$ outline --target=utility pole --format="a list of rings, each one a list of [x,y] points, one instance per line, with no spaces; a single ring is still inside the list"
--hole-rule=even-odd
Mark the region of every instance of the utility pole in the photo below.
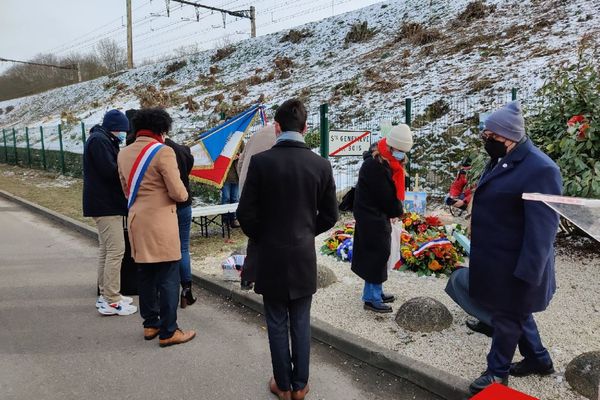
[[[132,19],[131,4],[131,0],[126,0],[127,14],[127,60],[129,69],[133,68],[133,53],[132,32]]]
[[[250,7],[250,11],[251,31],[251,38],[255,38],[256,36],[256,11],[254,6],[252,6]]]
[[[256,16],[255,7],[251,6],[249,10],[232,11],[210,6],[204,5],[190,1],[184,0],[171,0],[181,4],[191,5],[197,8],[202,8],[222,13],[223,15],[227,14],[235,17],[242,18],[250,19],[251,23],[251,37],[256,37]]]

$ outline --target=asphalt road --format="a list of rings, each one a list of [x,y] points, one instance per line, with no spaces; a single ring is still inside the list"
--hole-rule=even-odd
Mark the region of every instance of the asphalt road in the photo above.
[[[140,313],[129,316],[102,316],[95,310],[96,244],[0,198],[0,400],[128,399],[132,400],[171,399],[274,399],[266,387],[271,371],[264,317],[219,297],[202,291],[196,304],[179,312],[179,323],[182,328],[197,330],[198,336],[191,343],[160,349],[157,341],[143,341]],[[318,342],[313,342],[309,399],[402,399],[433,400],[437,397],[411,384],[365,364]]]

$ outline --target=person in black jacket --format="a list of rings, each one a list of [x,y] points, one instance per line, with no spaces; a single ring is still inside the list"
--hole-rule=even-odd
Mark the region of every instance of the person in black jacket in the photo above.
[[[391,226],[390,219],[399,217],[403,214],[404,184],[405,176],[403,167],[406,157],[405,153],[412,148],[412,133],[407,125],[394,126],[388,137],[380,140],[374,150],[365,154],[363,163],[360,169],[354,196],[353,211],[356,222],[353,246],[352,271],[365,280],[362,300],[365,309],[381,313],[392,312],[392,308],[387,304],[395,300],[394,296],[384,294],[382,285],[387,279],[388,270],[387,265],[391,249]]]
[[[254,244],[249,250],[255,252],[256,264],[255,292],[263,295],[274,376],[269,382],[270,390],[281,398],[303,399],[308,390],[310,343],[310,311],[312,296],[316,291],[316,265],[315,236],[333,227],[338,217],[335,187],[331,166],[328,161],[313,153],[304,142],[307,114],[303,104],[298,100],[293,99],[285,102],[278,108],[274,117],[277,141],[273,148],[252,156],[237,212],[238,219],[243,231]],[[291,356],[288,335],[291,335]]]
[[[174,150],[176,157],[181,179],[188,193],[188,199],[184,202],[177,203],[177,211],[182,257],[180,261],[180,278],[182,289],[180,297],[180,307],[184,308],[188,305],[192,305],[196,300],[192,292],[192,286],[191,263],[189,248],[190,242],[190,234],[192,218],[192,203],[189,184],[189,176],[194,164],[194,158],[188,146],[182,145],[175,142],[168,137],[164,143]]]
[[[137,308],[131,304],[132,298],[120,295],[120,271],[125,248],[123,228],[123,219],[127,214],[127,201],[123,193],[118,173],[117,156],[124,134],[129,128],[128,118],[121,112],[117,110],[111,110],[105,114],[101,125],[96,125],[90,130],[90,134],[84,146],[83,163],[83,215],[87,217],[93,217],[98,229],[99,247],[98,284],[100,295],[96,302],[96,307],[101,314],[110,315],[129,315],[136,312]]]

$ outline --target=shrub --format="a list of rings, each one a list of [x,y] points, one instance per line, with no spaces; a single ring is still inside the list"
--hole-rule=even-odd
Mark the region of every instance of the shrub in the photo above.
[[[589,38],[584,38],[581,43],[579,57],[576,63],[564,65],[555,70],[552,76],[537,93],[541,100],[533,108],[532,114],[527,120],[528,131],[533,141],[539,145],[559,166],[563,177],[564,191],[565,195],[596,198],[600,197],[600,67],[595,60],[598,54],[587,47]]]
[[[457,17],[454,24],[457,25],[467,25],[476,20],[483,19],[488,13],[494,13],[496,6],[494,5],[487,6],[484,1],[480,0],[476,0],[469,3],[466,7]]]
[[[171,86],[177,83],[178,82],[174,79],[172,78],[168,78],[159,82],[160,86],[162,87],[166,87]]]
[[[203,203],[210,204],[219,204],[220,200],[220,190],[213,186],[201,183],[191,180],[190,183],[190,193],[192,197],[200,199]]]
[[[258,75],[254,75],[249,78],[248,79],[248,84],[251,85],[257,85],[263,82],[260,76]]]
[[[220,61],[228,57],[235,52],[235,46],[231,45],[227,45],[227,46],[221,48],[217,50],[215,54],[211,57],[211,62],[215,63],[216,62]]]
[[[434,28],[428,29],[419,23],[413,22],[405,22],[402,26],[399,33],[399,39],[405,39],[411,43],[419,46],[428,44],[437,41],[443,37],[440,31]]]
[[[354,79],[338,84],[334,87],[334,93],[339,94],[341,94],[345,96],[351,96],[356,95],[360,93],[360,91],[358,83],[358,79]]]
[[[421,127],[427,123],[435,120],[445,115],[450,111],[450,107],[448,103],[442,99],[440,99],[428,105],[425,109],[424,113],[416,117],[413,121],[412,126],[417,128]]]
[[[473,81],[471,85],[471,89],[468,94],[472,94],[483,91],[483,90],[491,88],[495,82],[493,79],[487,78],[480,78],[482,79],[477,79]]]
[[[352,25],[344,40],[345,45],[352,43],[358,43],[365,42],[369,40],[376,34],[376,30],[368,28],[368,21],[362,22],[357,22]]]
[[[176,61],[172,63],[167,65],[165,71],[165,75],[173,73],[179,70],[187,65],[187,61],[183,60],[179,60],[181,61]]]
[[[304,139],[307,146],[312,149],[321,147],[320,146],[320,133],[318,130],[314,130],[305,134],[305,135]]]
[[[181,97],[175,93],[171,93],[161,90],[159,90],[155,87],[151,85],[145,86],[142,85],[135,88],[134,93],[138,99],[141,108],[156,107],[168,108],[168,107],[180,104],[184,101]]]
[[[209,72],[211,75],[215,75],[220,72],[219,66],[213,65],[209,67]]]
[[[305,28],[301,30],[298,30],[292,29],[280,39],[280,42],[288,42],[295,43],[293,44],[299,43],[305,39],[305,38],[313,36],[313,34],[309,29]]]
[[[15,107],[11,105],[9,106],[7,106],[5,110],[6,115],[7,114],[14,110]]]
[[[294,64],[292,59],[288,57],[278,57],[274,59],[275,67],[282,71],[286,70],[289,68],[293,67]]]

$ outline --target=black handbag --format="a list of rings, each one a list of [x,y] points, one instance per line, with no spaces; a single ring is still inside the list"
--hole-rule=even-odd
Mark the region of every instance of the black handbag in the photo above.
[[[355,194],[355,187],[352,187],[342,198],[342,200],[339,205],[338,207],[340,211],[350,212],[353,211],[354,198]]]
[[[120,293],[124,295],[138,295],[138,284],[139,280],[138,275],[138,267],[131,255],[131,248],[128,235],[127,222],[127,218],[123,218],[123,226],[125,245],[125,250],[121,266],[121,286]]]

